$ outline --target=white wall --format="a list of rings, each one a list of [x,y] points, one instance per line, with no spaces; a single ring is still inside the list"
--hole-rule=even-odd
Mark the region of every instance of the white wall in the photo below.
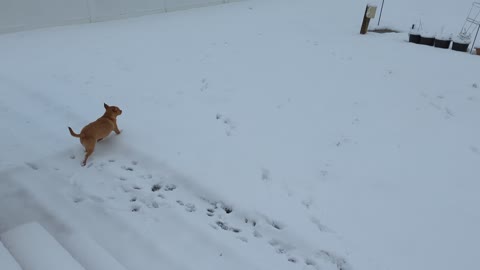
[[[37,28],[70,24],[102,21],[133,16],[156,13],[223,3],[236,1],[234,0],[40,0],[0,0],[0,33],[12,32]]]

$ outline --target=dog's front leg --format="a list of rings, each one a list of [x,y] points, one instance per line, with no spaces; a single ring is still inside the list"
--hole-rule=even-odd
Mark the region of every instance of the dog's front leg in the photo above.
[[[114,131],[117,135],[121,133],[121,132],[118,127],[116,123],[115,122]]]

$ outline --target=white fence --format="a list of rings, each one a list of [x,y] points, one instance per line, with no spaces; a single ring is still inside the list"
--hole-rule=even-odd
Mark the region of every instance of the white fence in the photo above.
[[[223,3],[236,1],[234,0],[40,0],[0,0],[0,33],[12,32],[37,28],[70,24],[94,22],[157,13]]]

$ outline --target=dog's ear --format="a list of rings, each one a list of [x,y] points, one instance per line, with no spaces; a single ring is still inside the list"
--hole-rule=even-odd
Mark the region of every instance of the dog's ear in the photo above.
[[[104,104],[104,108],[107,109],[110,107],[110,106],[105,103]]]

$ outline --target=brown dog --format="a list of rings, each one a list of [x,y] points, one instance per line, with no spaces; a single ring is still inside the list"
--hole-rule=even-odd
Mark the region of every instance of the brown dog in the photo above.
[[[81,130],[80,134],[76,134],[69,126],[68,128],[72,136],[80,138],[81,143],[85,148],[86,155],[84,160],[81,165],[85,167],[88,157],[93,153],[96,143],[106,137],[113,131],[117,134],[121,132],[118,128],[116,120],[117,116],[122,114],[122,110],[115,106],[110,106],[104,103],[104,106],[106,110],[103,116],[99,118],[95,121],[87,125]]]

